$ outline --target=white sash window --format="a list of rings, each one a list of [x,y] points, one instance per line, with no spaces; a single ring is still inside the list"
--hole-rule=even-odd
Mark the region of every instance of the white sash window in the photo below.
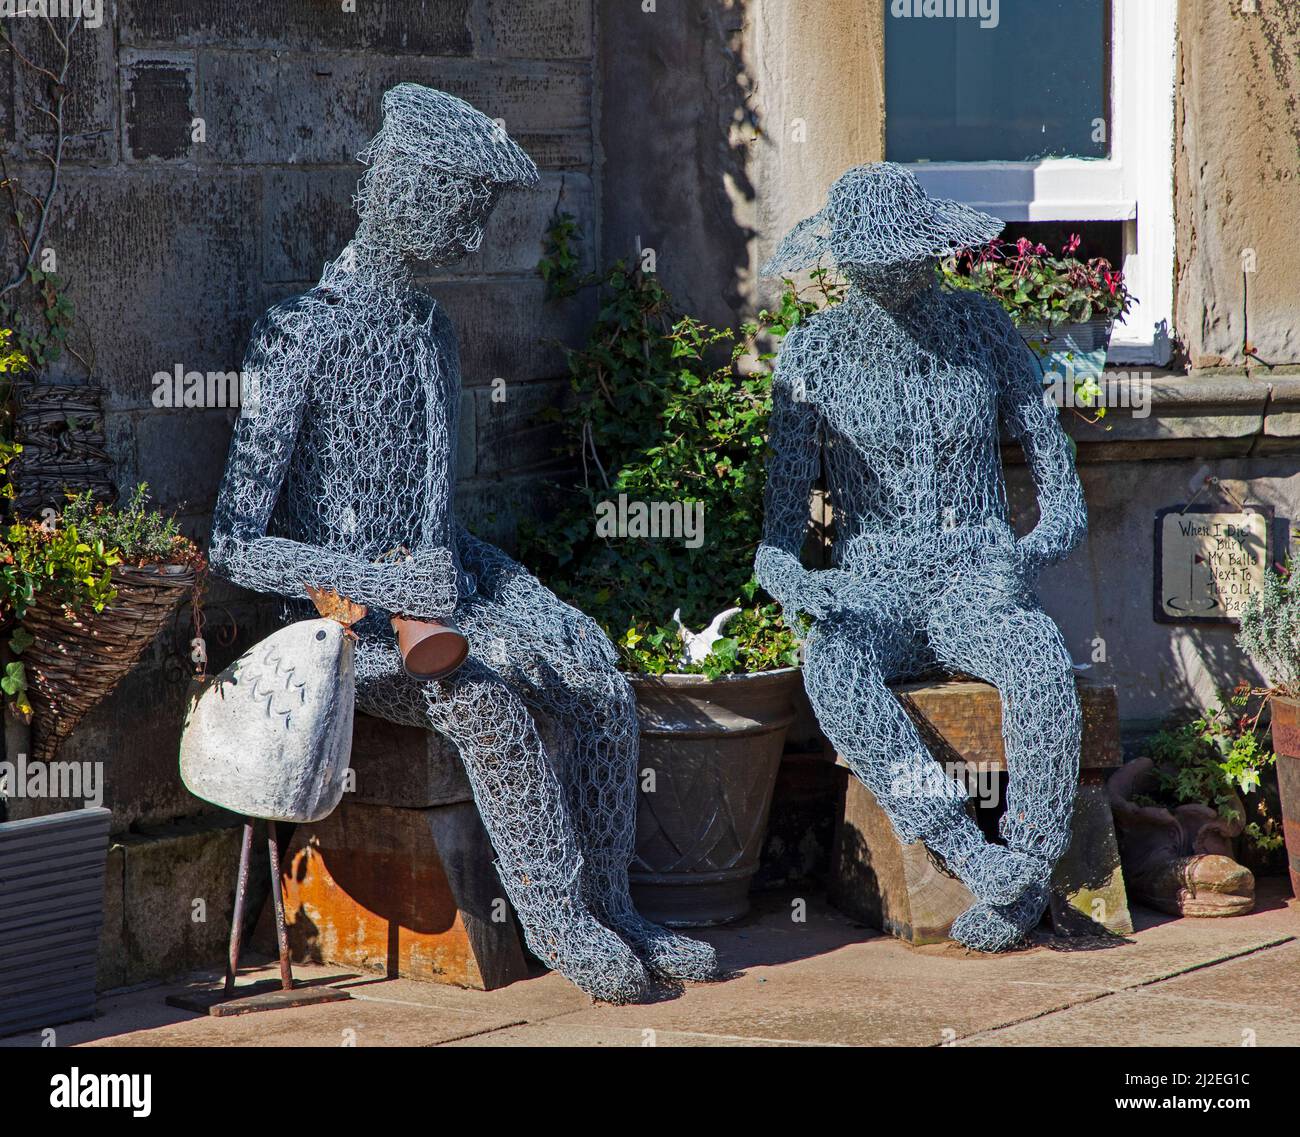
[[[1173,149],[1176,0],[886,0],[886,158],[910,164],[928,192],[960,200],[1009,221],[1101,221],[1122,223],[1125,277],[1138,302],[1112,336],[1110,358],[1116,362],[1160,365],[1169,362],[1174,293]]]

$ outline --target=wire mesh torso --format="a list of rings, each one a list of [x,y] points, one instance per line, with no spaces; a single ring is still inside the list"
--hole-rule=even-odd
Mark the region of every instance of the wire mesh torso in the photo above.
[[[364,321],[354,315],[355,300],[344,301],[327,282],[299,299],[279,317],[287,326],[300,322],[312,335],[303,346],[306,386],[301,424],[271,526],[271,533],[375,562],[399,552],[426,548],[456,550],[451,500],[455,480],[450,465],[457,428],[460,393],[459,376],[445,361],[455,359],[457,348],[452,325],[430,297],[412,289],[393,306],[368,308]],[[473,590],[462,570],[457,583],[462,595]]]

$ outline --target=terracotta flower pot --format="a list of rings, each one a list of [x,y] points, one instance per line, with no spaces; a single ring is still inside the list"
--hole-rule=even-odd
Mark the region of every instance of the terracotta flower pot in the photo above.
[[[1277,755],[1276,767],[1282,813],[1282,820],[1290,879],[1293,893],[1300,898],[1300,698],[1276,697],[1271,700],[1272,733],[1273,745]]]
[[[701,675],[631,676],[640,721],[641,751],[636,851],[629,874],[634,900],[643,917],[669,926],[686,927],[723,924],[741,916],[749,909],[748,890],[757,868],[787,729],[793,717],[792,695],[800,679],[797,668],[711,679]]]
[[[394,615],[390,620],[397,637],[398,646],[406,672],[414,678],[425,681],[443,678],[451,674],[463,664],[469,653],[469,641],[453,624],[432,620],[424,620]]]

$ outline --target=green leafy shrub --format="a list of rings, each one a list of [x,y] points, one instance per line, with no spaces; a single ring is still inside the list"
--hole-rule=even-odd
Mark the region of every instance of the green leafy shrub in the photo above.
[[[12,654],[19,657],[34,640],[21,621],[37,596],[44,596],[63,606],[68,613],[103,612],[117,596],[111,577],[116,565],[179,565],[201,570],[206,562],[195,544],[181,534],[174,518],[148,508],[148,486],[140,483],[123,509],[96,503],[89,492],[72,496],[53,524],[21,519],[10,525],[0,546],[0,611],[11,629],[7,645]],[[19,659],[5,663],[0,686],[19,716],[26,719],[31,713],[24,666]]]
[[[59,527],[73,529],[85,540],[113,550],[122,562],[138,566],[165,564],[197,565],[201,560],[196,546],[181,534],[176,518],[148,508],[149,497],[148,483],[140,482],[125,507],[110,507],[94,500],[90,491],[70,497],[60,516]]]
[[[1149,753],[1156,765],[1162,796],[1176,804],[1199,803],[1215,806],[1226,819],[1234,816],[1236,795],[1254,792],[1261,785],[1261,773],[1275,763],[1276,756],[1266,748],[1257,730],[1246,718],[1234,719],[1221,708],[1211,708],[1189,723],[1157,733],[1149,742]]]
[[[0,590],[8,613],[19,621],[36,595],[46,594],[69,609],[101,612],[116,596],[110,572],[117,564],[202,566],[203,559],[196,546],[180,533],[175,519],[148,508],[148,485],[141,482],[124,508],[109,507],[94,501],[89,493],[72,496],[53,524],[27,519],[12,523],[0,548]]]
[[[757,350],[760,338],[782,335],[810,313],[839,299],[839,288],[823,270],[804,293],[786,280],[779,307],[736,329],[718,329],[678,311],[656,277],[620,261],[603,273],[579,275],[574,220],[562,215],[553,222],[539,270],[553,299],[590,287],[598,289],[599,311],[586,345],[567,351],[572,405],[547,412],[560,437],[558,452],[582,477],[577,483],[553,486],[558,509],[550,520],[525,522],[520,529],[521,552],[557,592],[592,615],[619,646],[629,669],[656,674],[683,670],[717,675],[792,665],[797,661],[797,638],[753,579],[752,561],[761,536],[767,423],[771,406],[771,352]],[[603,535],[596,524],[600,509],[622,497],[637,503],[680,503],[703,508],[704,540],[694,549],[678,537]],[[669,617],[680,606],[684,624],[697,629],[733,605],[742,609],[705,663],[684,667],[677,662],[682,642]]]
[[[1258,729],[1258,715],[1234,715],[1216,706],[1190,722],[1156,733],[1147,746],[1155,767],[1156,787],[1153,796],[1134,798],[1141,804],[1161,805],[1170,808],[1189,803],[1213,806],[1225,820],[1244,822],[1243,839],[1254,849],[1256,862],[1268,861],[1268,855],[1282,848],[1283,840],[1277,810],[1269,807],[1264,784],[1276,762],[1267,731]],[[1240,814],[1239,807],[1246,808],[1246,817]],[[1244,703],[1243,696],[1233,702]]]
[[[97,612],[102,611],[115,595],[110,578],[112,567],[122,559],[100,540],[86,541],[73,526],[46,526],[34,520],[15,522],[6,533],[4,564],[0,569],[0,580],[13,616],[20,620],[37,594],[47,594],[71,609],[90,608]]]

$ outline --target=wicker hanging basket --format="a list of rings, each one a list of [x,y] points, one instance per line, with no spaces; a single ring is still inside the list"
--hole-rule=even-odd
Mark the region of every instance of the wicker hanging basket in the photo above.
[[[140,567],[120,565],[111,570],[116,596],[100,613],[88,612],[70,616],[62,605],[50,597],[38,595],[23,616],[23,625],[34,638],[23,654],[33,718],[33,759],[51,761],[61,743],[92,708],[108,695],[136,663],[182,601],[192,594],[199,574],[194,567],[170,565]]]

